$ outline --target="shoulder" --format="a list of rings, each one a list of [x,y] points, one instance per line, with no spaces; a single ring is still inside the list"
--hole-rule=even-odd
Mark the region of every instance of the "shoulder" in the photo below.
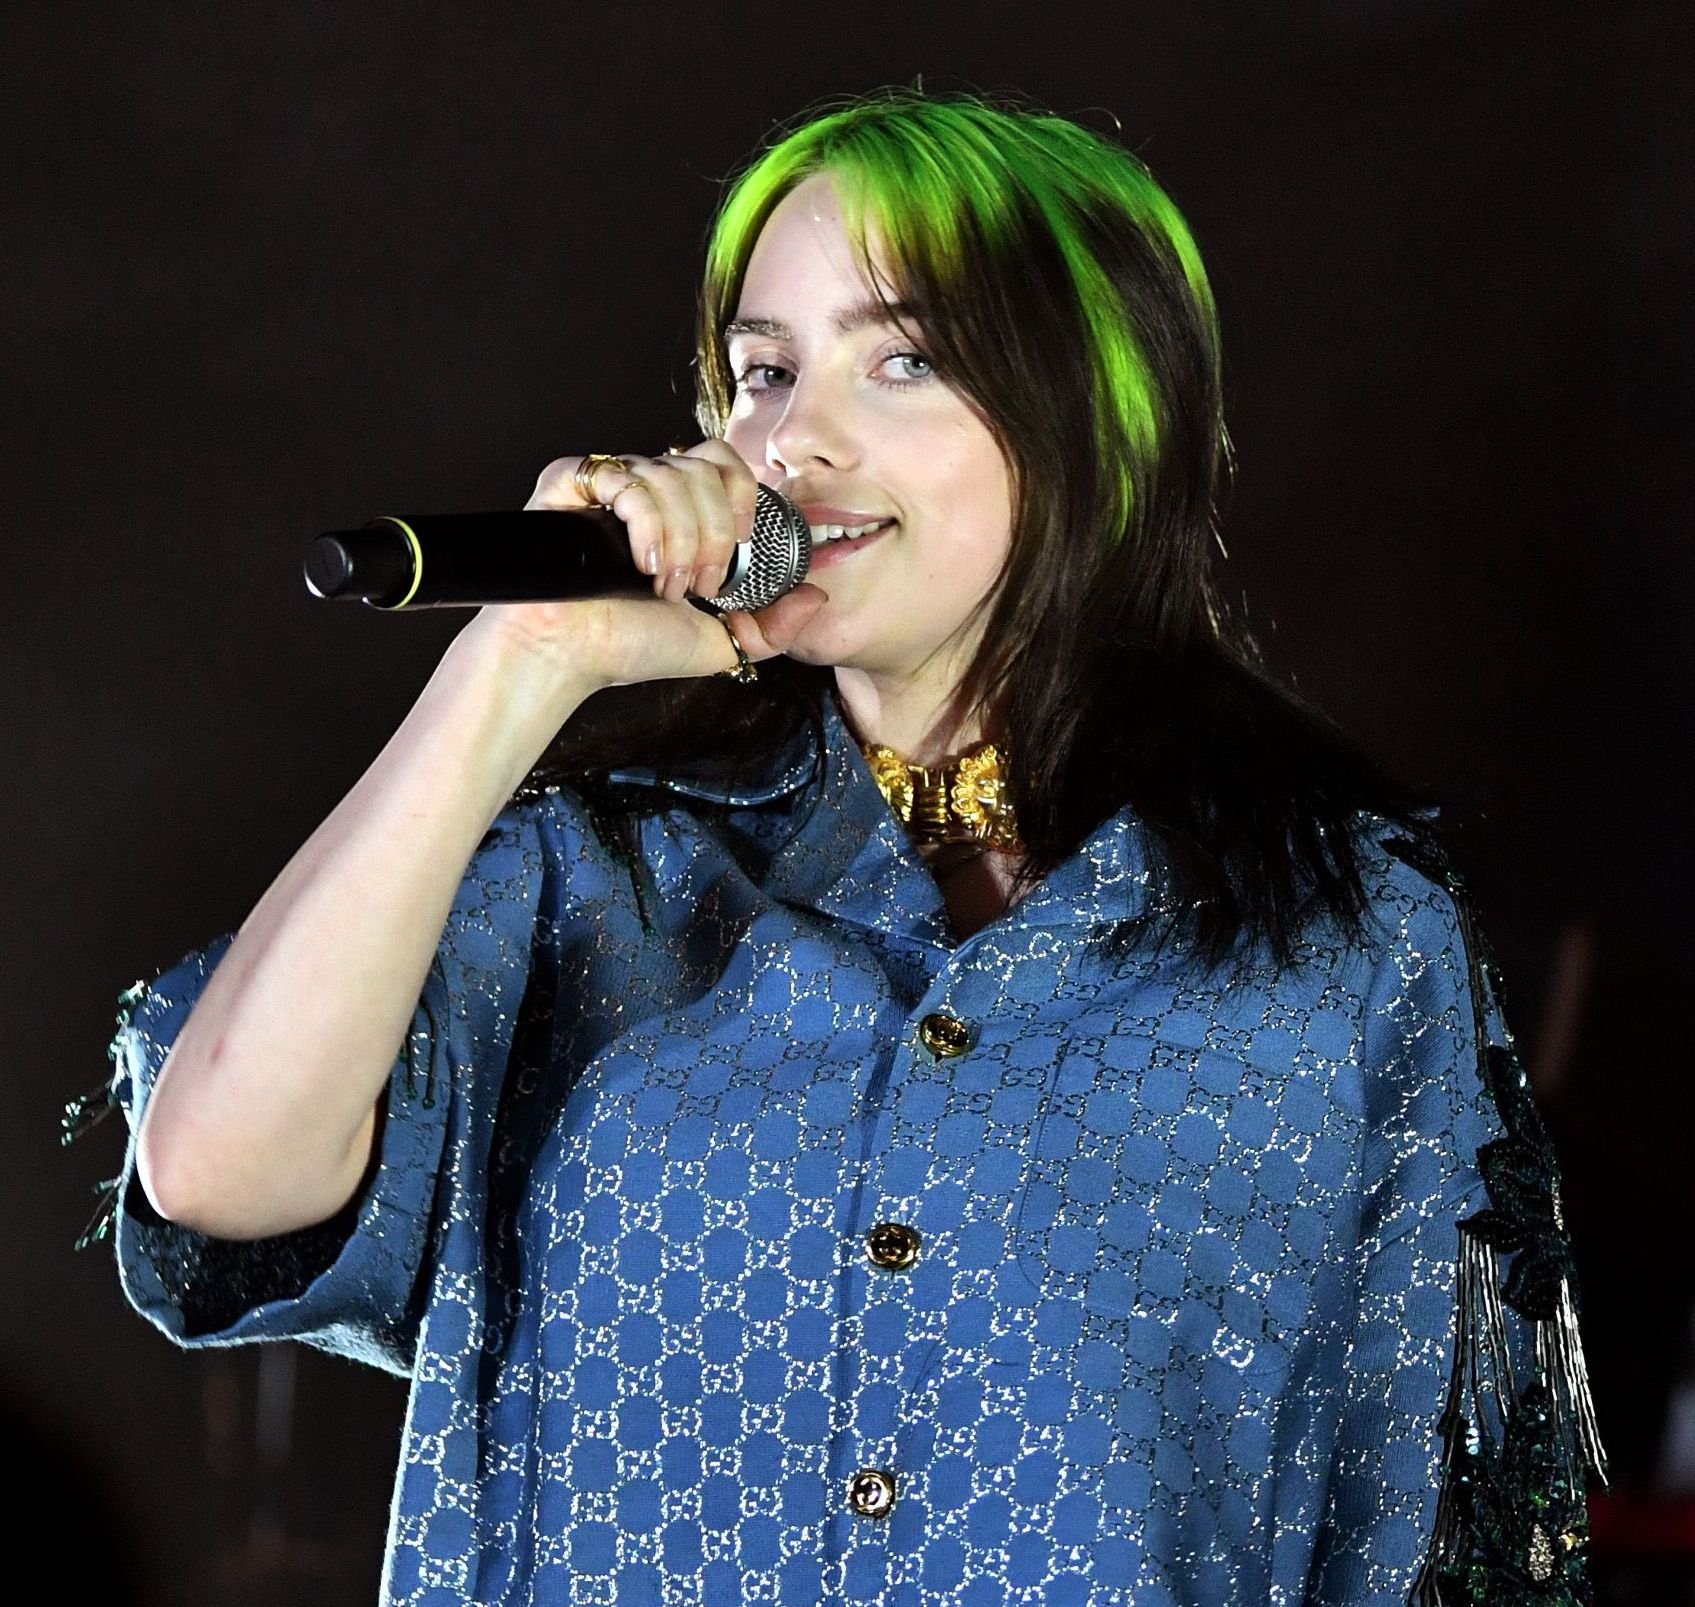
[[[1477,919],[1471,890],[1433,824],[1417,830],[1373,816],[1362,818],[1362,870],[1377,938],[1371,949],[1363,1000],[1361,1047],[1368,1110],[1381,1135],[1393,1135],[1395,1145],[1430,1149],[1427,1159],[1469,1157],[1501,1128],[1500,1093],[1490,1056],[1497,1052],[1517,1063],[1500,1000],[1499,974]]]
[[[1437,824],[1436,811],[1409,824],[1362,808],[1354,813],[1355,849],[1365,900],[1369,934],[1365,955],[1375,970],[1393,964],[1403,973],[1433,959],[1454,959],[1465,968],[1477,935],[1472,892]]]
[[[1306,899],[1297,916],[1293,966],[1277,965],[1263,946],[1254,948],[1230,976],[1245,984],[1266,977],[1310,989],[1339,990],[1373,1001],[1434,967],[1456,980],[1467,969],[1468,928],[1472,927],[1469,892],[1436,825],[1434,809],[1424,818],[1393,818],[1364,807],[1342,814],[1340,827],[1328,824],[1317,827],[1333,885],[1321,896],[1310,868],[1299,872],[1298,889]],[[1350,890],[1344,911],[1343,890]]]

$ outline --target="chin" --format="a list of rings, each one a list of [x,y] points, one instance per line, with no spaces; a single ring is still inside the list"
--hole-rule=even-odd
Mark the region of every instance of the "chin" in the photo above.
[[[843,629],[842,622],[824,618],[831,612],[827,603],[785,651],[784,655],[803,663],[818,666],[854,665],[855,658],[864,651],[864,640],[855,641],[852,632]]]

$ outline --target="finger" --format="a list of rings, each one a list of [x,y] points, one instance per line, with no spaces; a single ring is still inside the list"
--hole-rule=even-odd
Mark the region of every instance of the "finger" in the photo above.
[[[716,437],[706,439],[688,450],[685,456],[710,463],[717,469],[722,502],[715,493],[712,505],[728,509],[723,551],[710,554],[711,559],[721,559],[721,566],[713,570],[704,554],[698,595],[709,597],[721,590],[724,576],[738,544],[751,538],[755,520],[759,480],[741,454],[725,440]]]
[[[614,510],[622,519],[626,504],[650,499],[657,511],[659,556],[654,569],[656,594],[674,602],[684,597],[694,566],[699,537],[695,499],[673,459],[636,459],[631,460],[632,478],[638,488],[627,500],[622,492],[613,498]]]
[[[717,475],[715,467],[704,459],[679,450],[674,450],[656,462],[656,466],[668,471],[668,481],[680,489],[692,511],[696,540],[694,551],[686,560],[680,555],[667,554],[667,573],[685,563],[688,571],[683,587],[684,593],[699,596],[713,595],[703,587],[712,570],[714,553],[722,549],[723,539],[720,527],[727,524],[727,518],[717,507],[714,492]]]
[[[730,610],[714,615],[705,610],[699,610],[703,618],[713,620],[710,630],[711,645],[706,648],[712,667],[707,673],[717,674],[739,669],[743,660],[733,644],[725,639],[726,632],[740,645],[751,661],[753,655],[747,644],[756,632],[745,612]],[[725,648],[735,655],[731,664],[722,664]]]
[[[661,499],[666,523],[661,595],[668,600],[681,601],[688,595],[698,561],[698,554],[702,539],[702,514],[697,496],[680,457],[669,456],[650,461],[644,479]]]
[[[643,573],[658,577],[661,571],[665,533],[663,506],[649,485],[633,474],[622,476],[622,483],[603,502],[625,526],[634,560]],[[656,578],[654,590],[659,591],[660,581]]]
[[[736,514],[729,487],[725,484],[725,470],[705,456],[683,455],[666,458],[666,463],[674,467],[686,483],[694,499],[699,539],[689,591],[698,597],[713,597],[721,590],[738,542],[747,536],[736,528]]]
[[[635,476],[610,461],[596,465],[592,478],[593,502],[586,501],[576,476],[587,455],[555,458],[541,472],[524,510],[574,510],[589,507],[610,507],[625,526],[634,563],[645,573],[653,575],[659,566],[663,535],[662,506]],[[623,493],[633,487],[635,492],[626,498]]]
[[[700,516],[701,545],[691,589],[699,597],[711,597],[721,591],[738,544],[750,538],[753,525],[758,483],[738,452],[722,439],[710,438],[687,449],[674,448],[665,460],[692,476],[691,489],[695,492]]]
[[[557,458],[546,465],[540,473],[526,509],[542,509],[565,510],[581,508],[588,505],[576,483],[575,475],[586,459],[586,455]],[[603,503],[625,481],[622,473],[612,464],[596,465],[593,477],[596,497]]]
[[[803,582],[764,608],[752,612],[732,611],[723,617],[730,618],[737,637],[750,660],[757,662],[779,655],[787,650],[828,600],[827,594],[816,584]]]

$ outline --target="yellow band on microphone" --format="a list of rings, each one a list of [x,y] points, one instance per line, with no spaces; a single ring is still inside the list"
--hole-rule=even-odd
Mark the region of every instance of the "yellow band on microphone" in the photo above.
[[[416,594],[421,584],[423,568],[423,554],[421,544],[412,528],[402,519],[396,516],[378,516],[371,523],[386,521],[398,527],[404,534],[412,550],[414,569],[413,582],[405,596],[395,603],[387,605],[377,605],[386,609],[399,609],[407,605]]]

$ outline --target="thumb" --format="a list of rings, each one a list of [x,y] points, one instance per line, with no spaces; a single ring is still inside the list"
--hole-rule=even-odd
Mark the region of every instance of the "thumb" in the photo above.
[[[828,599],[828,594],[815,584],[804,582],[763,608],[752,612],[737,612],[735,616],[736,634],[750,660],[757,662],[783,653],[797,638]]]

